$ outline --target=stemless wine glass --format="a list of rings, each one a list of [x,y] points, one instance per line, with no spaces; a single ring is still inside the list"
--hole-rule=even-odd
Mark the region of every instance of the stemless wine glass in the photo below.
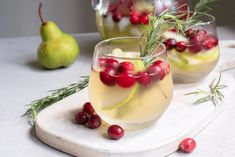
[[[218,37],[217,37],[215,17],[209,14],[196,12],[179,12],[178,15],[182,15],[182,19],[185,20],[192,15],[196,14],[197,18],[195,19],[199,22],[188,23],[184,25],[185,28],[184,33],[177,33],[175,28],[173,27],[163,34],[165,39],[164,43],[167,49],[169,62],[171,66],[172,70],[173,78],[174,82],[188,83],[200,81],[204,78],[211,72],[218,62],[219,56]],[[171,25],[175,25],[172,22]]]
[[[134,37],[120,37],[116,38],[113,38],[102,41],[95,46],[91,72],[89,82],[89,98],[97,113],[106,122],[110,124],[117,124],[126,129],[138,129],[146,127],[152,124],[159,119],[170,103],[173,91],[173,83],[169,65],[167,62],[167,57],[165,47],[162,43],[150,54],[144,57],[140,57],[140,51],[139,46],[140,42],[140,38]]]

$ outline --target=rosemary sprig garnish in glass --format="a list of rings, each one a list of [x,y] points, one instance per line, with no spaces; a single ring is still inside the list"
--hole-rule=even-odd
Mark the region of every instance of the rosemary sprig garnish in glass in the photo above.
[[[204,96],[195,101],[194,104],[199,104],[209,101],[213,101],[211,102],[215,105],[217,105],[222,102],[223,102],[224,97],[222,93],[221,94],[221,89],[228,87],[226,85],[222,85],[220,84],[221,78],[221,73],[219,77],[219,78],[216,83],[216,79],[213,80],[209,86],[209,91],[201,90],[200,89],[196,91],[185,94],[188,95],[204,95]]]
[[[29,107],[26,112],[21,116],[26,117],[30,120],[34,120],[40,111],[44,109],[52,104],[69,96],[70,95],[82,90],[83,89],[88,86],[88,80],[89,80],[88,76],[84,76],[83,79],[76,83],[70,84],[69,86],[54,90],[49,91],[50,93],[50,95],[40,99],[34,101],[30,104],[28,105]]]

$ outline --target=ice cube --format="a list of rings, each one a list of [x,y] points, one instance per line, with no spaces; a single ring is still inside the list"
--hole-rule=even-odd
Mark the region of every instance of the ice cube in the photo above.
[[[112,30],[113,29],[115,24],[114,23],[113,18],[112,20],[112,15],[110,14],[108,14],[107,17],[104,18],[104,26],[108,29]]]
[[[128,17],[123,17],[119,23],[118,22],[118,27],[120,31],[121,32],[125,31],[128,26],[130,25],[130,21]]]

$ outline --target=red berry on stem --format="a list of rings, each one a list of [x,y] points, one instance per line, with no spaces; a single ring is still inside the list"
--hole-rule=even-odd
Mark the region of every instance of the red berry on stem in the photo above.
[[[88,121],[88,123],[87,123],[89,128],[94,129],[98,128],[101,124],[102,122],[100,116],[96,115],[91,115]]]
[[[112,18],[114,22],[119,22],[122,18],[122,14],[120,12],[116,11],[113,15]]]
[[[179,146],[179,149],[184,152],[188,153],[192,152],[195,148],[196,147],[196,143],[194,139],[190,138],[187,138],[182,141],[181,142]]]
[[[172,38],[168,39],[163,42],[166,47],[167,50],[170,50],[175,47],[176,43],[176,40],[174,39],[170,39]]]
[[[83,106],[83,111],[88,114],[89,114],[89,115],[94,113],[95,111],[90,102],[86,102]]]
[[[176,44],[176,50],[179,52],[183,52],[187,47],[186,43],[182,41],[178,42]]]
[[[138,83],[144,86],[148,86],[151,82],[152,81],[152,77],[146,72],[139,72],[134,76],[136,76]]]
[[[132,74],[124,73],[123,73],[118,76],[116,81],[119,86],[124,88],[128,88],[133,86],[134,85],[136,81]]]
[[[117,125],[112,125],[108,128],[107,132],[110,138],[114,140],[117,140],[123,137],[124,135],[124,129]]]
[[[134,73],[135,69],[135,67],[133,63],[126,61],[121,63],[120,63],[118,67],[118,72],[121,73]]]
[[[112,86],[116,84],[116,76],[115,78],[116,73],[114,69],[110,68],[106,68],[105,70],[100,72],[100,79],[104,84],[108,86]]]
[[[78,113],[75,115],[75,120],[77,124],[84,125],[87,123],[89,118],[87,113],[86,113],[82,111]]]

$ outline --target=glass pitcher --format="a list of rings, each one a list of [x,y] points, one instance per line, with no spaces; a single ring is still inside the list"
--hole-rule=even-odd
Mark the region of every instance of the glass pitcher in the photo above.
[[[115,37],[126,36],[141,36],[146,31],[146,27],[149,22],[149,14],[159,15],[163,11],[168,8],[175,10],[178,6],[182,6],[183,4],[187,3],[187,0],[177,0],[179,1],[173,0],[92,0],[92,5],[96,13],[96,24],[99,32],[104,39]],[[181,11],[185,11],[186,6],[181,8],[180,7]]]

